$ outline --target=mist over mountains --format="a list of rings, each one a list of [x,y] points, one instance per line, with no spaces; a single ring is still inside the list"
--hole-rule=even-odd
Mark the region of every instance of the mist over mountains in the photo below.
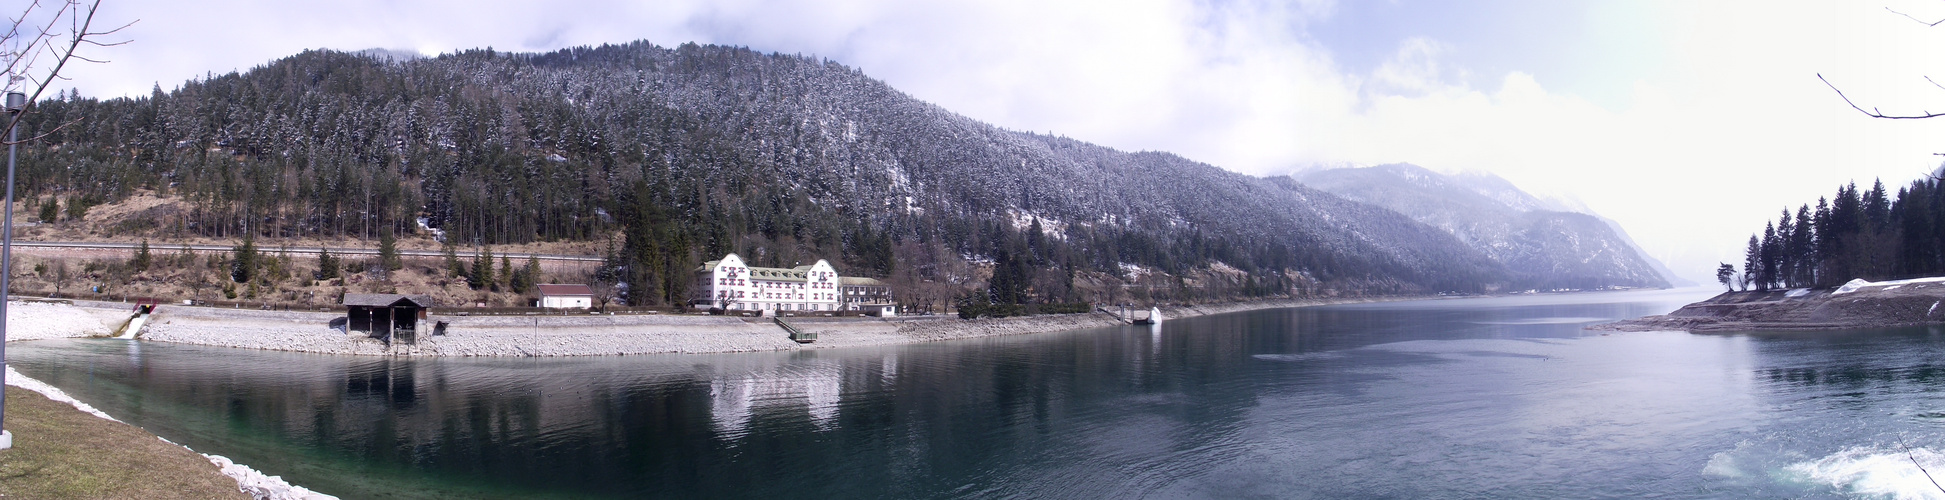
[[[421,234],[420,219],[459,246],[615,239],[621,244],[610,270],[636,304],[678,303],[694,263],[735,251],[757,265],[789,265],[827,257],[851,274],[883,276],[914,300],[940,301],[978,290],[1022,301],[1204,300],[1254,296],[1484,292],[1516,287],[1666,286],[1656,274],[1596,218],[1517,205],[1518,191],[1468,198],[1404,178],[1246,176],[1164,152],[1123,152],[1068,138],[1001,129],[913,98],[839,62],[692,43],[670,48],[636,42],[526,55],[480,50],[423,58],[384,52],[307,51],[242,73],[216,75],[142,98],[99,100],[70,94],[39,104],[22,135],[53,132],[21,150],[24,195],[99,205],[150,190],[185,203],[161,207],[121,233],[158,237],[377,237],[380,233]],[[1385,195],[1393,181],[1410,196]]]
[[[1364,168],[1339,168],[1312,170],[1297,174],[1302,182],[1353,200],[1383,206],[1450,233],[1464,243],[1508,267],[1514,287],[1550,289],[1561,288],[1585,289],[1613,285],[1640,287],[1669,287],[1666,270],[1641,255],[1617,224],[1526,193],[1500,177],[1485,173],[1441,174],[1412,164],[1390,164]]]

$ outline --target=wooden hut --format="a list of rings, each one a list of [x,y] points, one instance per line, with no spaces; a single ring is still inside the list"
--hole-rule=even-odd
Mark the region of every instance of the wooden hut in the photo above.
[[[383,339],[389,342],[415,343],[417,324],[426,317],[427,310],[435,305],[427,295],[376,294],[346,294],[342,300],[347,309],[347,330],[365,332],[371,337]]]

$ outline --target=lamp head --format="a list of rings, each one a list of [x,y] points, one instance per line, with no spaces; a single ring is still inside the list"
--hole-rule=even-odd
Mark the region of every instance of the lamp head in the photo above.
[[[5,102],[5,109],[10,113],[17,113],[23,110],[26,104],[26,97],[23,93],[17,92],[7,92]]]

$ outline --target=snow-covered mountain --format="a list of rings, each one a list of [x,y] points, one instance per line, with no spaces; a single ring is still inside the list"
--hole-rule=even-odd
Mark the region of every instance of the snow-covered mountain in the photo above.
[[[421,58],[389,53],[312,51],[139,98],[99,100],[71,96],[42,104],[29,127],[81,120],[22,153],[38,194],[112,202],[147,186],[198,200],[195,210],[157,224],[194,237],[299,237],[419,231],[419,220],[456,241],[498,245],[545,240],[601,240],[627,231],[619,256],[637,288],[680,282],[694,262],[734,251],[765,266],[827,258],[913,288],[950,284],[939,298],[977,290],[1000,268],[1034,300],[1115,300],[1130,280],[1183,300],[1261,295],[1486,291],[1506,288],[1664,284],[1624,245],[1591,216],[1539,210],[1544,201],[1478,178],[1479,191],[1448,187],[1455,181],[1417,169],[1399,169],[1368,189],[1319,190],[1285,176],[1251,177],[1165,152],[1124,152],[1064,137],[1003,129],[914,98],[849,66],[817,58],[693,44],[669,47],[637,42],[528,55],[478,50]],[[1383,186],[1403,180],[1425,186],[1412,196],[1381,196]],[[1446,219],[1436,213],[1451,208],[1478,216]]]
[[[1533,196],[1499,177],[1486,173],[1442,174],[1411,164],[1391,164],[1362,168],[1317,169],[1296,174],[1302,183],[1349,199],[1385,207],[1442,230],[1511,269],[1514,286],[1538,288],[1592,288],[1609,285],[1669,287],[1666,273],[1639,252],[1616,224],[1591,214],[1568,210],[1563,204]]]

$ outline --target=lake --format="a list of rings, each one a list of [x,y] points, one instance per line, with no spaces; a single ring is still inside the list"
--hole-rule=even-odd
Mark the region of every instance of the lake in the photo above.
[[[202,452],[221,455],[321,492],[352,498],[945,498],[978,497],[1128,498],[1623,497],[1942,496],[1913,462],[1945,474],[1945,328],[1709,335],[1593,332],[1585,325],[1670,311],[1715,291],[1688,289],[1396,302],[1257,311],[1171,320],[1161,324],[902,346],[775,353],[568,358],[398,359],[297,354],[104,339],[33,341],[8,346],[9,364],[125,421]]]

